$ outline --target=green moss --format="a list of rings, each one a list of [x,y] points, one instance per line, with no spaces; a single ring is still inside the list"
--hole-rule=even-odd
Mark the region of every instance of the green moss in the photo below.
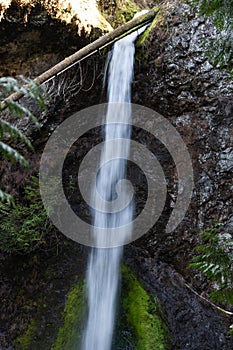
[[[73,287],[69,293],[66,305],[63,312],[64,324],[59,330],[57,338],[54,344],[52,345],[51,350],[76,350],[80,341],[80,334],[81,334],[80,330],[81,326],[84,316],[85,303],[84,294],[84,284],[79,282]]]
[[[134,2],[130,0],[126,0],[122,1],[123,0],[117,0],[116,3],[117,6],[114,15],[114,19],[117,25],[118,24],[119,25],[124,23],[132,19],[135,14],[136,13],[140,11],[140,9]]]
[[[101,12],[105,17],[110,24],[115,28],[122,24],[126,23],[128,21],[133,18],[134,14],[141,10],[140,9],[133,0],[115,0],[109,1],[101,0],[97,3],[99,3],[99,7]]]
[[[125,281],[127,293],[123,301],[123,305],[127,312],[127,320],[132,327],[136,338],[136,345],[135,350],[150,350],[154,349],[159,350],[164,350],[167,346],[166,336],[168,335],[168,331],[161,318],[161,307],[157,298],[151,298],[144,289],[133,273],[125,265],[123,268],[123,278]]]
[[[157,27],[157,26],[162,24],[164,20],[164,16],[160,10],[159,12],[160,6],[157,7],[153,8],[156,9],[158,9],[158,13],[157,14],[154,18],[152,22],[142,34],[141,34],[136,43],[136,47],[138,47],[144,44],[145,44],[146,40],[150,34],[153,29]]]
[[[51,232],[51,226],[48,219],[46,211],[41,200],[39,188],[39,178],[33,176],[31,180],[31,184],[24,188],[24,201],[15,200],[15,204],[13,207],[7,203],[0,203],[0,215],[1,219],[0,224],[0,249],[11,254],[28,254],[35,250],[40,246],[45,244],[45,236]]]
[[[30,346],[36,333],[36,324],[35,320],[32,320],[24,334],[15,339],[15,340],[13,343],[14,349],[17,350],[25,350],[30,349]]]

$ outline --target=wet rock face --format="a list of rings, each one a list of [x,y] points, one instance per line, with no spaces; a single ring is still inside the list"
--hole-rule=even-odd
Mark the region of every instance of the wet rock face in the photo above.
[[[138,274],[144,285],[149,292],[157,295],[163,304],[163,310],[168,320],[168,327],[171,333],[169,349],[192,350],[210,350],[214,349],[219,350],[230,350],[232,347],[232,341],[231,337],[227,335],[227,330],[230,323],[230,317],[218,310],[205,299],[196,294],[194,290],[187,285],[184,278],[171,266],[156,259],[151,258],[146,252],[141,249],[130,248],[126,250],[126,263],[130,265]]]
[[[166,241],[161,237],[163,253],[162,259],[169,261],[176,261],[178,270],[186,250],[190,250],[196,233],[218,222],[225,224],[232,233],[232,180],[233,155],[232,142],[233,132],[232,128],[233,108],[232,94],[233,90],[233,81],[229,72],[212,66],[203,52],[203,41],[215,35],[215,29],[211,23],[197,15],[196,11],[185,4],[173,7],[172,12],[168,15],[162,28],[157,28],[151,36],[148,45],[144,51],[145,61],[136,63],[136,69],[134,89],[134,102],[147,106],[160,113],[170,121],[181,135],[187,146],[192,159],[195,179],[195,187],[190,207],[184,220],[173,234],[166,237]],[[162,225],[157,230],[153,230],[154,238],[150,236],[147,246],[153,253],[158,252],[157,239],[159,232],[164,231]],[[162,164],[167,168],[173,168],[168,164]],[[168,187],[168,192],[172,192],[172,186]]]
[[[155,30],[144,50],[138,55],[145,58],[135,63],[135,76],[133,102],[152,108],[168,119],[181,135],[188,148],[193,164],[195,186],[190,207],[183,220],[173,233],[165,234],[165,227],[176,197],[177,176],[174,171],[174,165],[160,146],[152,147],[165,172],[168,186],[168,196],[163,216],[147,235],[134,243],[140,249],[139,253],[129,249],[125,254],[127,262],[136,269],[150,291],[158,294],[163,303],[168,316],[170,330],[172,334],[171,349],[232,349],[232,341],[226,336],[231,319],[220,313],[202,300],[185,285],[185,281],[201,294],[209,289],[208,282],[188,269],[187,267],[192,251],[198,240],[197,233],[208,227],[213,227],[216,222],[224,223],[223,230],[233,234],[232,216],[232,168],[233,110],[232,105],[233,81],[228,70],[219,70],[210,63],[203,52],[202,41],[215,36],[215,29],[211,23],[198,16],[195,10],[184,4],[178,4],[166,18],[164,26]],[[143,250],[147,257],[143,259]]]
[[[197,242],[197,233],[207,227],[214,225],[215,220],[225,224],[224,229],[232,233],[232,165],[231,161],[232,129],[232,122],[231,105],[233,85],[228,72],[214,68],[206,59],[202,52],[200,38],[214,33],[214,28],[209,25],[204,24],[203,19],[198,19],[186,5],[173,13],[181,15],[179,21],[176,17],[177,25],[171,26],[173,17],[169,18],[167,27],[171,29],[171,33],[166,34],[160,45],[154,38],[147,49],[147,65],[143,64],[136,66],[133,101],[152,108],[168,118],[180,133],[188,148],[193,162],[195,181],[195,187],[192,201],[188,212],[183,221],[173,234],[166,235],[164,230],[176,193],[174,164],[164,149],[160,144],[153,142],[149,136],[133,132],[133,138],[142,142],[155,154],[162,165],[168,182],[168,198],[163,216],[150,232],[125,250],[125,262],[135,269],[149,291],[158,295],[163,304],[168,320],[168,325],[171,332],[170,349],[203,349],[232,349],[232,338],[226,334],[232,321],[232,316],[227,316],[201,297],[198,293],[206,296],[205,292],[210,287],[208,281],[190,271],[187,267],[188,260],[192,253],[192,249]],[[190,43],[186,52],[183,48],[185,39]],[[195,62],[191,71],[185,67],[190,67],[190,62]],[[187,9],[189,15],[186,19],[184,9]],[[161,54],[161,60],[158,67],[158,58]],[[181,48],[179,42],[184,42]]]

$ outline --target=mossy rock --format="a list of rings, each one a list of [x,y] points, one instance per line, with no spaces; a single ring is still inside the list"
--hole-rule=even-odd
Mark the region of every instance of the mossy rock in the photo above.
[[[32,348],[30,347],[36,334],[36,321],[33,319],[29,324],[24,334],[23,334],[17,338],[15,340],[13,343],[14,349],[17,350],[24,350]]]
[[[69,293],[67,298],[67,302],[63,312],[64,323],[62,327],[59,329],[57,338],[54,344],[52,345],[51,350],[76,350],[80,343],[81,334],[81,330],[85,313],[85,307],[86,303],[84,293],[84,283],[79,282],[71,289]]]
[[[122,272],[122,285],[123,289],[121,293],[120,304],[118,308],[117,322],[113,349],[117,350],[122,349],[147,350],[165,350],[167,347],[168,331],[164,321],[164,317],[160,303],[156,296],[151,297],[147,293],[131,270],[127,267],[123,265]],[[80,348],[80,344],[85,316],[86,302],[84,292],[84,284],[80,282],[72,288],[68,295],[67,303],[63,312],[64,320],[64,324],[59,330],[57,339],[50,350],[76,350]]]
[[[137,279],[134,273],[127,267],[123,265],[122,272],[122,290],[120,294],[120,300],[118,308],[116,324],[116,330],[113,343],[113,350],[165,350],[167,347],[168,331],[166,325],[166,321],[159,301],[156,296],[150,296]],[[67,296],[67,301],[64,309],[62,313],[63,317],[63,321],[57,333],[56,340],[50,348],[52,350],[75,350],[80,349],[81,340],[86,312],[86,301],[84,285],[84,281],[80,281],[72,287]],[[30,323],[25,333],[16,339],[13,345],[15,350],[24,350],[36,348],[38,333],[37,331],[38,321],[35,317]]]
[[[136,13],[140,11],[141,10],[134,2],[130,0],[126,0],[122,1],[123,0],[117,0],[116,3],[117,5],[116,10],[114,15],[116,23],[117,25],[122,24],[132,19]]]
[[[135,350],[165,350],[168,346],[169,333],[166,325],[164,321],[165,318],[163,314],[161,304],[156,296],[150,297],[146,291],[133,273],[127,266],[123,266],[122,270],[124,289],[125,287],[123,302],[123,307],[126,311],[128,323],[132,328],[135,338]]]
[[[100,0],[99,3],[100,10],[101,12],[115,29],[117,27],[120,25],[125,23],[133,18],[134,14],[140,11],[141,10],[134,1],[130,0],[116,0],[110,1]]]
[[[153,8],[156,9],[158,9],[158,11],[154,18],[152,22],[146,29],[138,38],[136,42],[136,47],[140,47],[143,45],[147,46],[148,44],[148,39],[150,42],[151,36],[152,38],[154,34],[154,30],[159,27],[161,27],[164,21],[165,16],[162,10],[161,11],[161,6],[157,6]]]

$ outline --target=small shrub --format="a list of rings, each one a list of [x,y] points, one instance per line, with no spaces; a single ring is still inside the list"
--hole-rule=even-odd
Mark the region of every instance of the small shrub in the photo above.
[[[45,234],[51,229],[49,221],[40,196],[38,178],[33,176],[31,185],[25,187],[24,191],[25,193],[25,198],[24,203],[17,201],[12,205],[8,203],[0,203],[0,249],[8,253],[13,253],[24,254],[29,253],[45,242]]]

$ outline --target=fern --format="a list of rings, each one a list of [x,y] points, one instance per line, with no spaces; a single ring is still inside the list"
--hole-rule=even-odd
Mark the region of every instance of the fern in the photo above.
[[[230,234],[224,233],[222,234],[218,233],[218,227],[214,228],[210,228],[203,232],[201,236],[203,240],[203,244],[200,245],[195,248],[197,255],[192,258],[192,262],[189,266],[193,268],[201,270],[210,280],[217,283],[219,287],[216,291],[210,293],[210,298],[211,297],[213,301],[225,302],[233,305],[233,240]]]
[[[232,305],[233,305],[233,287],[223,287],[225,288],[220,288],[220,289],[210,293],[210,295],[211,299],[215,302],[221,302],[225,303],[226,302]]]
[[[7,194],[1,190],[0,191],[0,202],[5,202],[10,205],[10,204],[13,205],[13,199],[11,195]]]
[[[28,117],[39,129],[39,124],[33,113],[27,108],[21,104],[10,99],[7,96],[12,93],[23,92],[25,97],[32,98],[39,106],[42,110],[46,110],[46,105],[47,95],[44,90],[34,82],[21,76],[19,81],[11,77],[4,77],[0,78],[0,114],[5,106],[10,113],[15,115],[20,118]],[[8,144],[12,141],[18,140],[31,149],[33,149],[31,142],[16,126],[3,119],[0,116],[0,136],[2,140],[0,143],[0,153],[7,159],[12,162],[17,162],[21,165],[26,167],[30,166],[28,162],[16,149]],[[12,202],[12,197],[0,190],[0,200],[7,203]]]
[[[45,100],[42,93],[41,94],[41,87],[32,80],[26,78],[22,76],[19,77],[20,80],[15,79],[11,77],[4,77],[0,78],[0,91],[0,97],[5,95],[6,94],[8,95],[12,93],[19,92],[23,92],[24,96],[28,98],[29,96],[37,102],[41,109],[45,109],[46,105]]]
[[[19,139],[24,143],[30,148],[32,149],[32,145],[29,139],[16,127],[8,122],[4,120],[0,119],[0,137],[3,137],[4,133],[8,133],[8,134],[11,139]]]
[[[14,161],[18,162],[22,165],[26,167],[30,166],[29,165],[28,161],[17,151],[13,148],[5,143],[1,141],[0,142],[0,151],[3,155],[4,157],[8,159],[12,162],[14,162]]]

